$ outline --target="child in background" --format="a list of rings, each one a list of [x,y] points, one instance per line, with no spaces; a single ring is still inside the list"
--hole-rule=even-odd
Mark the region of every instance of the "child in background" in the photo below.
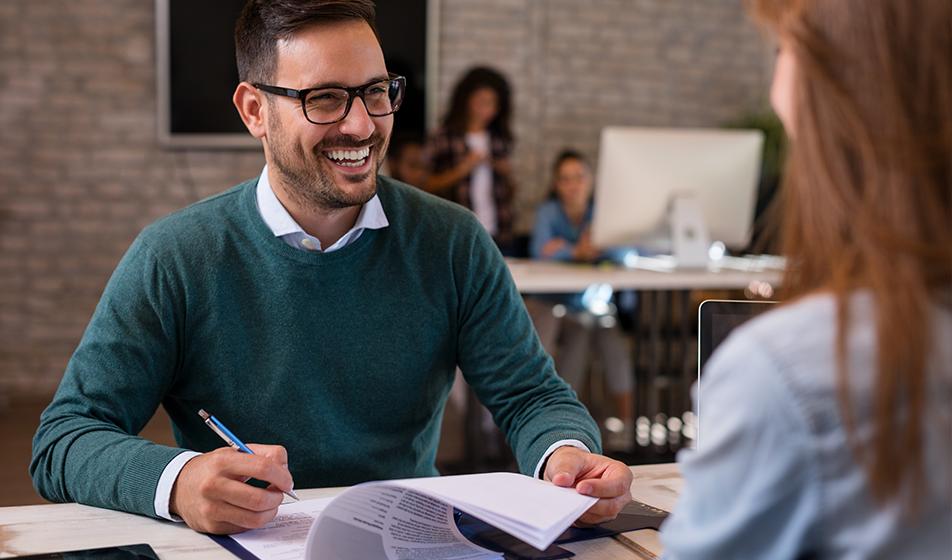
[[[595,349],[602,365],[616,416],[606,421],[606,448],[628,450],[633,442],[633,368],[630,346],[614,316],[597,316],[587,309],[580,294],[565,294],[526,300],[543,345],[555,359],[557,372],[578,392],[591,362],[591,347]],[[537,259],[591,263],[602,256],[602,252],[591,243],[593,173],[584,156],[574,150],[566,150],[558,155],[553,166],[553,188],[550,197],[538,210],[530,247],[531,257]]]

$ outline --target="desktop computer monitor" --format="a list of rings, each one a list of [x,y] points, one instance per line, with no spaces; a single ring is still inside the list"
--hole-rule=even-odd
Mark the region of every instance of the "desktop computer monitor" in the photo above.
[[[746,247],[750,237],[760,172],[764,135],[758,130],[708,129],[676,129],[621,127],[609,127],[602,130],[597,171],[592,235],[594,244],[604,247],[642,245],[660,252],[674,252],[678,244],[675,222],[686,216],[691,225],[680,230],[690,237],[700,231],[705,259],[709,242],[718,241],[731,248]],[[690,201],[688,205],[678,205],[681,200]]]

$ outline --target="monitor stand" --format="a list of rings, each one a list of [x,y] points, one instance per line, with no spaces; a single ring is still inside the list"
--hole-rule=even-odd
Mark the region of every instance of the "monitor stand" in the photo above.
[[[677,268],[707,268],[709,261],[709,252],[710,242],[708,234],[700,204],[696,197],[689,195],[676,195],[671,202],[668,219],[671,233],[672,251]]]

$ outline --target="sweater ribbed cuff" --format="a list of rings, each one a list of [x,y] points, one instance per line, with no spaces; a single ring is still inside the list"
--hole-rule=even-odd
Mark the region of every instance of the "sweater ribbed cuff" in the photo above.
[[[530,476],[536,475],[536,470],[544,456],[551,446],[560,441],[565,440],[575,440],[581,443],[593,453],[601,454],[602,450],[600,441],[591,437],[585,433],[577,432],[558,431],[544,434],[534,441],[528,448],[524,456],[530,459],[524,463],[520,462],[521,469],[525,475]]]
[[[156,517],[154,504],[156,489],[165,467],[178,455],[189,450],[150,443],[138,449],[130,458],[121,475],[118,486],[117,502],[121,505],[121,509],[149,516]]]

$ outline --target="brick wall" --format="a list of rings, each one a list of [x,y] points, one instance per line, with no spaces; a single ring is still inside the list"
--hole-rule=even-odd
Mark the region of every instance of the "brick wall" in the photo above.
[[[154,5],[148,0],[3,0],[0,4],[0,399],[12,393],[47,394],[54,389],[113,268],[138,231],[157,217],[255,175],[264,161],[260,151],[165,150],[157,145],[154,64]],[[716,125],[764,103],[770,60],[756,31],[743,18],[740,0],[441,0],[439,93],[440,110],[454,81],[472,64],[494,64],[511,79],[515,93],[516,166],[521,188],[518,199],[522,228],[530,226],[533,205],[545,194],[549,160],[560,147],[571,144],[594,156],[599,129],[606,124],[675,125]]]
[[[515,165],[521,187],[517,197],[518,225],[523,231],[531,227],[534,206],[547,194],[550,162],[562,147],[572,146],[595,158],[600,130],[607,125],[658,126],[717,126],[766,105],[772,64],[770,48],[744,14],[741,0],[442,0],[439,100],[442,112],[454,82],[474,64],[494,65],[511,80],[515,94],[514,129],[517,139]]]
[[[138,231],[156,218],[255,174],[264,162],[260,151],[168,151],[157,146],[154,64],[154,4],[148,0],[3,0],[0,4],[0,392],[51,392],[56,385],[115,265]]]

